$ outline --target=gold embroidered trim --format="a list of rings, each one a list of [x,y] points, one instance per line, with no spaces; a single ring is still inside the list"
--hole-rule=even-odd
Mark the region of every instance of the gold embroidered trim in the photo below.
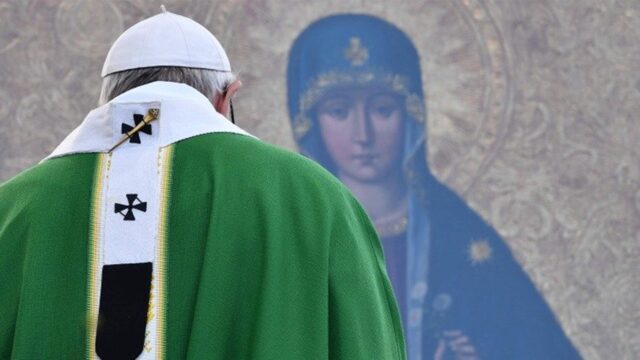
[[[111,155],[102,153],[98,156],[94,179],[92,198],[90,228],[90,237],[88,247],[88,270],[87,305],[87,330],[86,359],[97,359],[95,348],[99,309],[99,286],[101,278],[101,273],[100,268],[102,248],[101,249],[102,229],[103,195],[107,176],[110,167]]]
[[[408,219],[405,214],[401,217],[384,222],[376,222],[375,227],[379,237],[382,238],[391,237],[399,235],[405,232],[408,224]]]
[[[305,136],[311,129],[313,125],[312,121],[307,114],[326,93],[331,88],[339,86],[351,86],[382,85],[405,98],[405,107],[408,115],[412,118],[419,122],[423,122],[425,117],[425,111],[424,100],[417,94],[410,91],[408,86],[409,82],[407,78],[400,75],[374,71],[345,73],[345,72],[330,71],[319,75],[314,79],[309,87],[299,99],[299,113],[294,117],[293,131],[296,138],[299,139]]]
[[[157,271],[157,291],[158,297],[155,302],[156,330],[156,359],[160,360],[165,357],[166,345],[166,324],[167,300],[166,289],[167,275],[166,270],[168,230],[168,209],[170,197],[170,189],[172,181],[171,175],[174,147],[171,145],[162,149],[160,153],[161,163],[161,183],[160,190],[161,198],[157,248]]]

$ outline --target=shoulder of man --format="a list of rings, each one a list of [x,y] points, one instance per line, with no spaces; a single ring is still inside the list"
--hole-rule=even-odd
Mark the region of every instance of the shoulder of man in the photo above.
[[[98,154],[75,154],[45,161],[21,172],[17,175],[0,185],[0,224],[12,218],[29,216],[33,211],[49,212],[62,210],[55,207],[62,201],[84,195],[86,191],[84,183],[90,184],[93,179],[95,163]]]
[[[304,184],[307,191],[321,191],[327,194],[331,194],[350,197],[350,194],[343,184],[330,173],[314,161],[304,156],[289,150],[272,145],[260,140],[247,136],[229,133],[217,133],[199,136],[184,140],[175,144],[174,166],[182,166],[181,162],[193,165],[218,168],[218,175],[228,178],[233,182],[250,188],[254,184],[266,184],[277,187],[296,184]]]

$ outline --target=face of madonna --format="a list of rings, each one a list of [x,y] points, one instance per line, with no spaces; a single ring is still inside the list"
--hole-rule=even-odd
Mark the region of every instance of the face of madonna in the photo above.
[[[337,167],[337,174],[339,178],[349,177],[359,182],[376,182],[382,180],[393,172],[401,170],[401,158],[404,135],[402,97],[383,88],[369,87],[356,87],[332,90],[317,105],[316,112],[320,133],[326,148]]]

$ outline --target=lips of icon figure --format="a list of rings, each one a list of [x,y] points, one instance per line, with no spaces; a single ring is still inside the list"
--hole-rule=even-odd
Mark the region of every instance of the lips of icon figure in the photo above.
[[[403,113],[401,103],[401,97],[383,89],[371,87],[363,88],[347,88],[333,90],[320,101],[315,109],[323,142],[337,169],[337,174],[339,178],[347,177],[363,182],[376,182],[388,175],[393,171],[399,170],[401,166],[400,160],[404,133],[403,128]]]

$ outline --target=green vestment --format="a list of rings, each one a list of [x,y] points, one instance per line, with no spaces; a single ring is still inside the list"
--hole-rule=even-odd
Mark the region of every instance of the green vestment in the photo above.
[[[404,359],[404,344],[398,311],[385,270],[381,247],[369,220],[356,200],[337,180],[310,160],[244,135],[229,133],[208,133],[186,138],[163,147],[166,174],[161,186],[162,201],[158,242],[160,273],[157,285],[162,287],[149,316],[158,319],[155,358],[184,359]],[[0,186],[0,359],[75,359],[95,357],[93,334],[96,321],[92,311],[101,288],[91,281],[96,271],[96,250],[100,245],[99,211],[101,174],[109,163],[109,155],[103,152],[72,153],[46,160]]]

